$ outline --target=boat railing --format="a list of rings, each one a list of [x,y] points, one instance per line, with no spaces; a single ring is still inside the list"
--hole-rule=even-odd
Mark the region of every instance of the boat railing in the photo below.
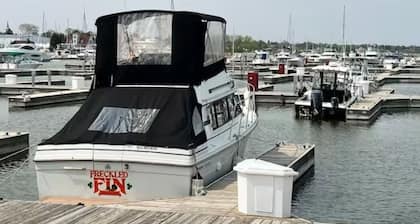
[[[235,80],[236,85],[240,87],[238,92],[240,96],[239,99],[242,101],[240,102],[243,107],[243,111],[245,115],[244,123],[242,124],[244,127],[248,127],[254,123],[256,114],[255,91],[255,87],[247,82],[238,80]]]

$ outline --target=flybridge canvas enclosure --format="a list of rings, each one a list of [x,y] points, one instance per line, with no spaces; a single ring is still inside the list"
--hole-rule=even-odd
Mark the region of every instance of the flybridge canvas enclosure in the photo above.
[[[96,88],[111,87],[118,85],[151,84],[169,84],[196,85],[216,75],[225,69],[224,54],[225,28],[226,23],[223,18],[190,12],[164,11],[135,11],[121,13],[100,17],[96,22],[98,30],[97,41],[96,72]]]
[[[119,145],[136,145],[177,148],[186,149],[193,148],[205,142],[206,138],[200,113],[201,109],[197,102],[193,89],[189,88],[101,88],[93,91],[89,96],[87,100],[73,118],[67,123],[63,129],[54,136],[42,143],[43,145],[52,144],[72,144],[85,143]]]

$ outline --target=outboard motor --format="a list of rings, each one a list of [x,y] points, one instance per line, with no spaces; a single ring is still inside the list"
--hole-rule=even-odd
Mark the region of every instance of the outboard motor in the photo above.
[[[318,119],[322,118],[322,111],[323,113],[322,104],[323,100],[322,91],[320,90],[312,90],[311,95],[311,110],[312,118],[314,119]]]
[[[332,111],[333,115],[334,113],[335,115],[338,110],[339,105],[339,101],[337,97],[333,97],[331,99]]]

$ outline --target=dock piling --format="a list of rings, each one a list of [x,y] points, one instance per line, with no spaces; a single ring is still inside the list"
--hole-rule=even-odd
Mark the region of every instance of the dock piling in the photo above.
[[[48,82],[48,86],[51,86],[51,70],[47,70]]]
[[[33,88],[35,86],[35,82],[36,70],[32,70],[31,72],[32,82],[31,80],[32,86]]]

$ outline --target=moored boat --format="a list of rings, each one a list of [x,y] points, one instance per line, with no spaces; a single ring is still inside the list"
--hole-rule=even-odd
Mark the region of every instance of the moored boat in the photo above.
[[[200,182],[207,185],[231,171],[233,166],[243,155],[247,139],[257,123],[253,91],[252,87],[239,89],[226,72],[224,54],[225,20],[220,17],[190,12],[166,11],[131,11],[104,16],[99,18],[96,23],[98,29],[95,71],[96,77],[89,97],[79,110],[60,132],[37,147],[34,158],[36,169],[39,197],[41,201],[53,198],[78,198],[82,201],[91,199],[129,201],[179,197],[191,195],[193,182]]]

